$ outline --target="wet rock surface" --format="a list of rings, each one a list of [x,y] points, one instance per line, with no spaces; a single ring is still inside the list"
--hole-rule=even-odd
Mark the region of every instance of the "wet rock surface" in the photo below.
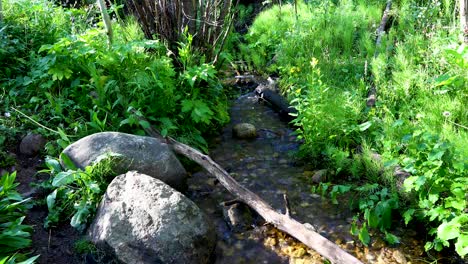
[[[252,139],[257,137],[257,132],[255,126],[249,123],[240,123],[233,126],[233,136],[240,139]]]
[[[244,204],[240,203],[235,203],[230,205],[225,205],[223,209],[223,215],[225,220],[228,224],[232,231],[236,233],[247,231],[254,224],[254,220],[250,211],[249,207]]]

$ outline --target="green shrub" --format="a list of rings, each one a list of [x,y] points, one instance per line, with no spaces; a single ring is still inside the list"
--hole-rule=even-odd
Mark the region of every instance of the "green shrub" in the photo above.
[[[426,248],[439,250],[453,243],[461,256],[466,255],[466,198],[460,194],[465,192],[466,163],[461,160],[468,155],[467,110],[467,85],[468,48],[464,45],[458,48],[457,18],[453,16],[455,6],[453,1],[440,0],[422,1],[398,1],[393,3],[389,29],[383,37],[381,47],[375,47],[375,35],[386,1],[357,0],[300,3],[297,20],[292,5],[275,6],[262,12],[249,30],[243,52],[250,62],[268,73],[279,73],[281,89],[298,112],[293,124],[299,127],[297,133],[304,143],[302,151],[305,156],[312,156],[316,165],[332,167],[329,171],[336,185],[322,185],[320,189],[334,201],[339,193],[356,192],[356,201],[363,201],[357,208],[358,216],[366,224],[354,227],[353,232],[366,244],[370,240],[368,228],[382,230],[388,242],[399,242],[391,233],[391,221],[399,219],[400,215],[390,212],[399,210],[407,221],[414,217],[427,223],[430,237]],[[401,180],[393,178],[396,165],[412,175],[405,181],[406,191],[401,188]],[[373,84],[377,89],[377,102],[374,108],[365,107],[368,91]],[[341,182],[345,179],[351,179],[353,184]],[[375,153],[381,153],[381,160],[375,157]],[[407,200],[411,196],[415,201]]]
[[[31,245],[31,238],[32,227],[28,225],[23,224],[28,206],[29,199],[23,199],[19,193],[15,190],[19,183],[15,183],[16,176],[16,172],[12,172],[14,173],[2,175],[0,181],[0,263],[16,263],[16,261],[26,261],[23,263],[33,263],[37,256],[27,259],[26,255],[20,252]]]
[[[77,169],[73,163],[66,155],[62,154],[61,158],[64,164],[63,169],[58,160],[50,158],[46,159],[46,163],[47,169],[42,171],[50,174],[51,176],[49,180],[41,184],[42,188],[50,189],[51,193],[47,196],[46,201],[49,213],[45,220],[44,227],[49,228],[60,222],[70,219],[70,225],[80,231],[84,230],[90,222],[105,191],[107,186],[115,175],[111,168],[111,164],[118,161],[119,157],[112,153],[108,153],[98,158],[96,162],[92,165],[87,167],[83,170]]]
[[[43,134],[58,139],[56,143],[49,143],[47,147],[50,155],[57,155],[60,150],[75,139],[93,133],[105,130],[144,134],[143,128],[150,124],[140,121],[135,111],[144,116],[165,135],[167,134],[206,151],[208,146],[202,136],[228,121],[227,101],[213,65],[202,62],[204,57],[194,53],[189,35],[185,42],[181,42],[178,61],[186,61],[180,69],[170,56],[165,46],[157,40],[145,40],[135,20],[131,18],[114,25],[116,38],[112,47],[107,48],[105,34],[99,22],[97,28],[91,24],[94,11],[90,9],[83,11],[56,7],[44,0],[23,0],[16,3],[6,3],[6,29],[11,31],[0,35],[0,41],[5,40],[5,45],[1,48],[5,55],[18,62],[6,64],[5,68],[10,72],[0,78],[0,87],[2,91],[2,110],[19,114],[13,118],[21,129],[38,129]],[[35,44],[27,47],[17,46],[16,41],[22,43],[27,38],[33,38]],[[35,14],[37,18],[30,21],[23,18],[30,14]],[[28,121],[32,119],[41,124],[40,128]],[[12,106],[20,108],[21,114],[12,111]],[[54,25],[47,28],[46,24]]]

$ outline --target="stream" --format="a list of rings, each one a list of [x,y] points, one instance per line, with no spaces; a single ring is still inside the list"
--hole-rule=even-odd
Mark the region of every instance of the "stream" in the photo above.
[[[281,121],[278,114],[263,104],[258,102],[258,98],[252,93],[247,93],[232,102],[230,111],[231,121],[223,130],[221,135],[214,139],[214,146],[210,151],[210,157],[224,168],[241,184],[257,194],[274,208],[284,213],[285,205],[283,194],[287,193],[292,217],[303,223],[308,223],[314,226],[319,233],[334,242],[366,263],[428,263],[424,256],[424,242],[415,231],[398,227],[392,232],[402,240],[398,248],[389,246],[378,236],[373,237],[370,247],[364,247],[357,238],[352,236],[349,232],[354,214],[350,211],[346,201],[342,201],[339,205],[335,205],[329,200],[311,192],[313,171],[309,171],[294,155],[300,146],[292,130],[285,122]],[[189,181],[189,197],[203,209],[215,225],[218,237],[216,253],[214,263],[324,263],[324,259],[314,251],[309,249],[299,242],[269,225],[264,225],[261,218],[253,212],[246,228],[240,230],[232,229],[223,216],[223,203],[235,198],[213,177],[202,171],[193,174]],[[235,124],[244,122],[256,125],[258,138],[251,140],[233,138],[232,128]],[[243,208],[244,215],[247,215],[249,209]]]

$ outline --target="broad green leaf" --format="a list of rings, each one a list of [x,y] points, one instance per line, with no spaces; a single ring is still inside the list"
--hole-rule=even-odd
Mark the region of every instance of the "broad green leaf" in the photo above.
[[[425,246],[424,247],[426,252],[430,250],[434,247],[434,243],[432,242],[426,242]]]
[[[357,236],[359,231],[358,230],[357,226],[355,221],[353,221],[351,225],[350,233],[355,236]]]
[[[428,197],[429,201],[433,203],[434,204],[438,201],[439,197],[439,194],[429,194]]]
[[[445,150],[444,150],[435,149],[431,151],[428,156],[428,160],[430,161],[439,160],[441,159],[445,152]]]
[[[53,174],[56,173],[61,172],[62,170],[62,168],[58,160],[50,158],[46,158],[45,162],[47,167],[51,170]]]
[[[392,160],[387,161],[384,163],[384,167],[392,167],[398,165],[398,161],[399,162],[397,159],[394,159]]]
[[[456,252],[463,258],[464,256],[468,254],[468,235],[464,234],[460,234],[455,245]]]
[[[372,123],[371,121],[366,121],[368,122],[363,123],[358,126],[360,131],[362,132],[365,131],[371,127]]]
[[[52,182],[52,184],[54,187],[58,187],[71,183],[75,180],[75,173],[71,171],[67,171],[65,172],[61,172],[57,174],[54,178]]]
[[[73,161],[71,160],[69,156],[62,152],[60,155],[60,158],[65,167],[66,168],[72,170],[76,170],[77,168]]]
[[[89,184],[88,187],[93,193],[100,193],[100,189],[98,184],[95,182],[93,182]]]
[[[359,236],[358,236],[360,240],[364,245],[368,246],[368,245],[370,241],[370,237],[367,228],[368,227],[364,224],[362,228],[360,229]]]
[[[445,208],[454,208],[459,210],[462,211],[466,208],[466,200],[464,199],[455,199],[454,197],[450,197],[446,199],[445,200]]]
[[[400,243],[400,241],[398,237],[388,232],[385,232],[385,240],[389,243],[393,245],[396,244]]]
[[[444,222],[446,223],[442,223],[437,229],[437,235],[439,239],[447,241],[448,240],[453,239],[459,236],[460,232],[460,224],[456,223],[448,222]]]
[[[80,229],[84,226],[82,225],[85,224],[90,213],[89,209],[89,205],[87,205],[85,201],[81,201],[79,205],[74,207],[77,209],[78,209],[71,219],[70,225],[75,228]]]
[[[52,193],[47,196],[46,201],[49,212],[50,211],[52,210],[55,204],[57,193],[57,189],[55,189]]]
[[[183,113],[191,111],[193,107],[193,102],[190,100],[183,100],[182,103],[182,108],[181,110]]]
[[[369,210],[369,212],[367,218],[369,227],[373,228],[377,228],[379,226],[380,220],[375,210]]]
[[[441,251],[443,248],[443,243],[439,240],[435,240],[434,245],[434,249],[437,251]]]
[[[151,128],[149,127],[151,126],[149,122],[145,120],[141,120],[140,119],[139,124],[145,129]]]
[[[433,220],[438,219],[440,220],[448,216],[445,215],[447,210],[445,210],[442,206],[438,206],[436,207],[431,209],[426,213],[429,217],[430,222],[431,221],[435,221]]]

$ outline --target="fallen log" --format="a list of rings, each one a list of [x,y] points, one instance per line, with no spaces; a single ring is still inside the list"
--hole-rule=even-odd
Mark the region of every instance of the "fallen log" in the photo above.
[[[392,2],[393,1],[389,0],[387,3],[385,10],[383,14],[381,22],[377,31],[376,46],[376,50],[374,54],[374,58],[378,57],[379,52],[380,44],[381,46],[382,36],[384,35],[387,22],[389,21]],[[372,81],[367,97],[366,104],[369,107],[374,107],[376,102],[377,92],[377,88],[374,82]]]
[[[257,195],[241,185],[233,178],[218,164],[213,161],[210,157],[191,147],[185,144],[181,143],[170,137],[165,138],[157,131],[150,127],[144,130],[151,136],[158,138],[170,146],[174,152],[182,155],[196,162],[212,175],[216,177],[225,188],[238,199],[254,210],[270,224],[294,237],[329,260],[333,263],[346,264],[355,264],[362,263],[356,258],[342,249],[337,245],[322,236],[310,227],[308,227],[289,216],[289,214],[282,214],[273,209],[272,207]]]
[[[289,122],[295,118],[290,113],[297,113],[297,110],[293,107],[291,107],[285,98],[276,92],[274,88],[270,87],[275,84],[270,83],[266,84],[260,84],[255,90],[256,95],[262,100],[268,103],[275,112],[278,112],[281,118]]]

